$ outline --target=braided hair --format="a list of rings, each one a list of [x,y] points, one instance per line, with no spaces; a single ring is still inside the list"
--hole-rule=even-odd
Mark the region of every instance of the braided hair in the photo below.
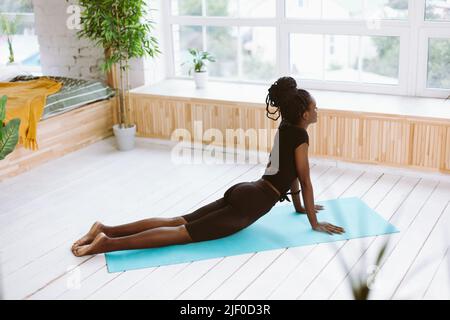
[[[301,89],[297,89],[297,83],[295,79],[291,77],[282,77],[275,82],[268,91],[269,92],[266,98],[266,105],[267,117],[272,120],[277,121],[281,115],[282,120],[294,125],[298,124],[300,119],[307,110],[308,112],[308,107],[311,103],[314,100],[308,91]],[[269,116],[278,113],[279,113],[275,119]],[[271,112],[269,107],[276,107],[275,111]]]

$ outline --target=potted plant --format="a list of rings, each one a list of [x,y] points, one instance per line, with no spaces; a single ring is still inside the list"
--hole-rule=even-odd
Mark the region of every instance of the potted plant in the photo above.
[[[181,64],[182,66],[190,62],[191,66],[189,70],[189,76],[194,68],[194,79],[196,84],[196,88],[199,89],[205,88],[207,83],[208,77],[208,72],[206,68],[206,61],[216,62],[215,58],[209,53],[205,51],[200,51],[194,48],[189,48],[188,51],[192,56],[192,60],[187,61]]]
[[[11,119],[6,125],[4,122],[6,115],[6,108],[7,96],[3,96],[0,100],[0,160],[3,160],[10,153],[14,150],[18,142],[19,138],[19,132],[18,134],[20,123],[20,119]]]
[[[150,34],[153,27],[153,21],[146,19],[149,0],[103,0],[99,1],[85,0],[78,0],[82,8],[80,21],[81,29],[77,34],[94,42],[105,50],[105,60],[101,67],[104,72],[109,72],[117,67],[120,84],[115,86],[119,102],[118,115],[118,122],[113,128],[119,150],[124,151],[134,148],[136,125],[130,122],[129,113],[129,59],[147,56],[154,57],[159,51],[157,39]]]
[[[12,44],[12,37],[15,33],[16,35],[18,25],[20,21],[20,17],[15,15],[14,19],[9,19],[6,15],[2,14],[1,16],[0,14],[0,30],[6,35],[7,39],[9,54],[8,60],[8,64],[15,64],[15,61],[14,52]]]

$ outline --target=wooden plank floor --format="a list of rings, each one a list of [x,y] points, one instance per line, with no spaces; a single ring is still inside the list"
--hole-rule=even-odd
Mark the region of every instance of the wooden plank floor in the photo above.
[[[111,137],[23,174],[0,183],[0,249],[2,298],[7,299],[351,299],[350,280],[362,275],[370,275],[377,271],[377,281],[373,284],[371,298],[376,299],[450,299],[450,262],[449,251],[450,235],[450,178],[444,175],[427,175],[380,167],[354,165],[311,158],[311,173],[316,201],[357,196],[402,231],[398,234],[254,253],[182,264],[117,273],[107,273],[104,255],[75,258],[70,251],[70,245],[87,231],[96,219],[110,225],[120,224],[153,216],[176,216],[190,212],[221,197],[226,189],[237,182],[258,180],[264,171],[265,164],[239,164],[235,165],[215,163],[223,154],[206,157],[210,164],[174,164],[171,160],[171,148],[154,140],[138,139],[137,147],[133,152],[122,153],[115,151]],[[385,258],[377,268],[373,265],[379,249],[389,240]]]

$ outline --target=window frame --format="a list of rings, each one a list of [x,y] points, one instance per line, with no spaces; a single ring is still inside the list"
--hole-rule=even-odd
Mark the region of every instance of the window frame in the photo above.
[[[440,98],[448,97],[450,93],[450,90],[446,89],[441,89],[427,88],[428,72],[428,58],[429,48],[428,44],[430,38],[448,38],[450,41],[450,19],[448,22],[444,21],[427,21],[425,18],[425,8],[426,0],[417,0],[414,5],[418,6],[418,1],[422,5],[415,9],[417,14],[415,22],[416,28],[414,33],[417,34],[417,55],[416,53],[417,60],[415,92],[414,93],[418,96]]]
[[[290,74],[290,58],[289,39],[291,33],[333,34],[340,35],[375,36],[398,36],[400,40],[399,71],[399,85],[391,85],[333,81],[327,80],[312,80],[296,78],[303,87],[309,89],[357,92],[441,98],[446,97],[450,94],[450,89],[439,89],[427,88],[428,44],[428,38],[441,37],[450,38],[450,21],[425,21],[425,8],[426,0],[408,0],[408,18],[403,20],[391,19],[382,20],[380,29],[369,27],[366,20],[359,19],[351,20],[330,20],[287,18],[285,14],[285,0],[276,0],[276,12],[274,18],[237,18],[193,16],[172,16],[172,0],[168,1],[162,1],[163,24],[162,29],[167,50],[168,60],[166,67],[167,78],[186,79],[191,79],[186,76],[175,76],[175,58],[172,28],[173,24],[184,25],[232,26],[239,27],[255,26],[266,27],[275,27],[276,41],[276,73],[278,77]],[[266,84],[266,81],[239,81],[228,79],[212,78],[224,82],[259,84]],[[203,42],[205,47],[206,37],[205,28],[203,28]],[[205,0],[201,0],[203,4],[202,10],[205,15]],[[203,50],[207,50],[204,46]]]

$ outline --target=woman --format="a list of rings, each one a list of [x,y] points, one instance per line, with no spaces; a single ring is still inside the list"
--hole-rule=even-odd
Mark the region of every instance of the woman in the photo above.
[[[313,230],[330,234],[342,234],[344,229],[325,222],[318,222],[316,213],[324,207],[314,204],[313,188],[310,178],[308,155],[309,139],[307,129],[309,125],[317,122],[317,111],[316,102],[306,90],[298,89],[295,79],[288,77],[282,77],[272,85],[266,98],[268,118],[277,121],[281,113],[282,121],[277,132],[267,168],[262,178],[256,181],[236,183],[225,192],[223,197],[192,212],[183,216],[168,218],[151,218],[119,226],[106,226],[97,221],[88,233],[72,245],[72,252],[77,256],[81,256],[123,250],[148,248],[210,240],[227,236],[249,226],[269,211],[279,201],[289,200],[286,193],[290,188],[296,211],[300,213],[306,212]],[[299,180],[306,209],[301,204],[300,197]],[[272,119],[269,114],[280,113],[276,119]],[[270,112],[268,107],[275,107],[276,111]]]

